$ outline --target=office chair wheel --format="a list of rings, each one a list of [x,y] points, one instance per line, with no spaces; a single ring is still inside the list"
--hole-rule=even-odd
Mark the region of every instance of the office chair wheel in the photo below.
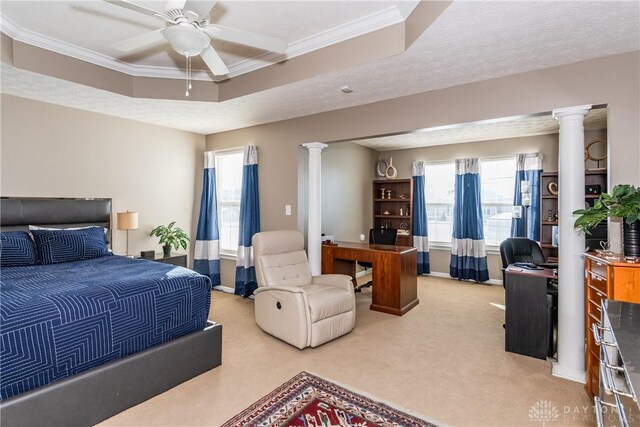
[[[372,281],[370,281],[366,283],[365,284],[358,287],[353,291],[355,292],[361,292],[363,288],[371,287],[372,285]]]

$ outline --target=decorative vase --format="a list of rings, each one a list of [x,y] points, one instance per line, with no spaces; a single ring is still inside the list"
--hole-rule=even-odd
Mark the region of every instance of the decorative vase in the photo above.
[[[640,257],[640,220],[636,220],[636,221],[628,225],[626,221],[623,221],[623,250],[624,256],[631,257]]]
[[[162,247],[163,249],[163,253],[164,257],[169,257],[171,254],[171,245],[166,245]]]

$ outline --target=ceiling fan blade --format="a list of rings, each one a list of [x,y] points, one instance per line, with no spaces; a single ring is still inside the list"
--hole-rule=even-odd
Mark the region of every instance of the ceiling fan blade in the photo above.
[[[163,17],[164,15],[163,13],[152,10],[140,5],[132,3],[128,1],[124,0],[103,0],[108,3],[109,3],[129,9],[143,14],[154,17]]]
[[[113,48],[117,50],[126,52],[136,50],[141,48],[152,44],[161,40],[164,41],[163,32],[165,28],[161,28],[150,32],[118,42],[112,45]]]
[[[215,51],[211,45],[209,45],[202,51],[200,55],[214,75],[225,75],[229,73],[229,71],[227,67],[216,51]]]
[[[182,8],[185,11],[189,11],[194,12],[198,15],[201,20],[208,16],[211,10],[217,2],[217,0],[187,0]]]
[[[214,24],[211,24],[203,28],[210,36],[214,38],[261,49],[284,54],[287,48],[287,44],[285,41],[275,38],[246,31]]]

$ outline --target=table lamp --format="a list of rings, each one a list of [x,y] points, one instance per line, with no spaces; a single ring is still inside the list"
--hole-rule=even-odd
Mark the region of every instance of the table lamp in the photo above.
[[[129,230],[134,230],[138,229],[138,212],[117,212],[117,230],[126,230],[127,234],[126,247],[126,256],[129,257]]]

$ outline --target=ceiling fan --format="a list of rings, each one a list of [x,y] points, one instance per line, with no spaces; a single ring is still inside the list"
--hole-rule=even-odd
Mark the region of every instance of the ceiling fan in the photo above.
[[[162,40],[167,40],[174,50],[185,57],[187,62],[187,87],[186,96],[190,95],[187,90],[191,88],[191,57],[199,55],[214,75],[228,75],[229,70],[221,58],[211,45],[211,39],[217,39],[284,54],[287,47],[286,42],[272,37],[210,23],[209,18],[209,13],[218,0],[167,0],[162,13],[125,0],[103,0],[109,3],[129,9],[165,21],[168,25],[163,28],[115,43],[112,47],[118,50],[126,52],[140,49]]]

